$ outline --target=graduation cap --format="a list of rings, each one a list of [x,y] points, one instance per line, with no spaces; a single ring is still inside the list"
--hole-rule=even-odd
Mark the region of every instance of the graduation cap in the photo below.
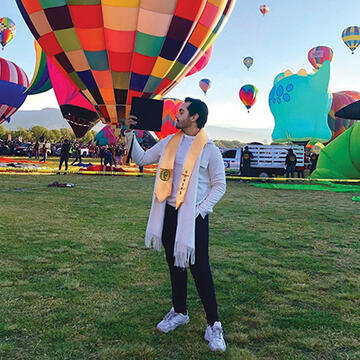
[[[159,100],[151,99],[147,98],[133,97],[132,102],[130,114],[137,117],[137,123],[135,126],[131,126],[131,128],[139,130],[161,131],[163,114],[163,110],[164,100]]]

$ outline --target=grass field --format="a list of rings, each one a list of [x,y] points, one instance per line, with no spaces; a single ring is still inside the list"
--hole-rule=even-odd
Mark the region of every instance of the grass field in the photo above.
[[[203,338],[206,323],[202,306],[190,276],[188,304],[191,323],[167,335],[157,332],[155,325],[171,307],[169,276],[163,252],[159,254],[144,247],[143,239],[150,206],[154,178],[93,176],[18,176],[0,175],[0,296],[0,359],[225,359],[324,359],[360,359],[360,203],[350,200],[354,194],[325,192],[258,189],[236,181],[228,182],[227,193],[217,206],[210,220],[210,254],[221,319],[229,349],[225,354],[212,354]],[[75,188],[47,188],[47,184],[54,181],[75,183]]]

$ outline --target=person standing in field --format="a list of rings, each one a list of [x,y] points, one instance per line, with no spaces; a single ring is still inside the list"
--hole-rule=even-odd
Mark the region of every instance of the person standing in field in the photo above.
[[[242,152],[241,159],[241,176],[246,177],[250,177],[251,175],[251,159],[253,159],[253,155],[251,151],[250,152],[248,146],[245,146],[245,150]]]
[[[176,115],[176,127],[181,131],[162,140],[145,152],[138,143],[130,126],[136,124],[136,117],[130,116],[125,120],[127,148],[133,142],[131,157],[140,167],[159,162],[155,184],[151,209],[147,227],[145,240],[146,246],[159,250],[163,244],[169,269],[172,289],[172,301],[173,307],[157,325],[159,331],[166,333],[188,323],[190,319],[187,310],[187,267],[189,267],[206,313],[207,325],[204,337],[212,351],[226,351],[226,345],[223,335],[223,329],[219,317],[214,285],[209,262],[208,248],[209,238],[209,215],[226,190],[225,172],[222,157],[219,150],[208,137],[204,129],[208,114],[208,109],[205,103],[197,99],[187,98]]]
[[[68,164],[70,148],[70,144],[68,139],[65,139],[64,142],[61,147],[60,157],[59,168],[58,170],[60,171],[58,173],[59,175],[62,167],[62,165],[65,161],[65,175],[68,168]]]
[[[288,153],[287,153],[285,162],[286,170],[286,178],[290,178],[288,177],[294,178],[294,174],[296,166],[297,160],[295,153],[294,154],[293,149],[288,149]]]

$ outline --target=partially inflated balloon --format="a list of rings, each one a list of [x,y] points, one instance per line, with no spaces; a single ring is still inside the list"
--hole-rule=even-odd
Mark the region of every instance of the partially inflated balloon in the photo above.
[[[211,46],[200,59],[189,72],[186,76],[189,76],[194,74],[200,71],[205,68],[209,61],[211,57],[212,53],[213,46]]]
[[[208,79],[202,79],[201,81],[200,79],[199,86],[206,96],[207,91],[210,89],[211,85],[211,81]]]
[[[266,5],[261,5],[260,7],[260,11],[263,15],[264,17],[269,11],[269,7]]]
[[[10,117],[18,110],[25,100],[27,96],[24,92],[28,86],[29,82],[27,77],[24,71],[15,64],[0,57],[0,124],[5,121],[10,121]]]
[[[97,133],[94,139],[98,146],[113,145],[121,142],[120,138],[121,134],[116,130],[118,130],[117,125],[106,125]],[[151,148],[156,142],[154,138],[149,131],[139,130],[134,130],[135,135],[139,143],[141,143],[145,147]]]
[[[252,66],[254,61],[252,57],[248,57],[244,58],[243,62],[244,64],[247,68],[249,70],[251,66]]]
[[[328,116],[328,124],[332,134],[330,141],[332,141],[346,130],[356,122],[356,120],[344,119],[339,117],[335,115],[338,111],[351,104],[355,102],[360,100],[360,93],[353,91],[343,91],[341,92],[333,93],[333,100],[332,104],[331,109]]]
[[[258,90],[255,86],[250,84],[245,84],[247,85],[242,86],[239,92],[239,95],[240,99],[243,103],[249,112],[249,111],[256,101],[256,95],[257,97]]]
[[[29,95],[39,94],[47,91],[52,88],[52,86],[49,75],[47,63],[47,57],[36,40],[34,42],[36,57],[36,62],[34,74],[30,84],[26,92]]]
[[[324,46],[319,46],[312,48],[308,53],[308,59],[312,66],[317,70],[322,65],[324,61],[328,60],[331,62],[333,58],[333,52],[331,48]]]
[[[359,46],[360,42],[360,27],[358,26],[352,26],[343,30],[342,35],[342,39],[347,47],[351,50],[353,54],[357,47]]]
[[[2,17],[4,18],[0,18],[0,42],[3,48],[12,40],[16,33],[16,27],[14,22],[10,19],[6,17]]]
[[[73,130],[76,137],[81,138],[99,121],[99,117],[94,107],[83,95],[63,74],[48,58],[48,65],[49,73],[53,88],[63,116],[67,121]]]
[[[211,45],[225,24],[234,6],[235,0],[113,0],[15,0],[28,26],[44,51],[56,65],[62,67],[67,76],[76,84],[102,115],[106,123],[119,124],[129,113],[133,96],[149,97],[161,97],[173,88],[191,69]]]
[[[155,132],[156,136],[161,140],[171,134],[173,134],[179,131],[176,127],[176,119],[175,115],[178,113],[180,108],[184,101],[178,99],[170,98],[165,98],[164,100],[163,115],[161,131],[159,132]]]

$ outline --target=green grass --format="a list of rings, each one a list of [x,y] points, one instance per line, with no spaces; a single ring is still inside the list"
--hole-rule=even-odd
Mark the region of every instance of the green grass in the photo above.
[[[190,323],[172,333],[160,334],[154,326],[171,307],[170,282],[164,255],[145,248],[143,240],[150,207],[154,178],[93,176],[18,176],[0,175],[0,297],[0,359],[252,359],[316,359],[327,360],[360,358],[360,242],[360,204],[351,200],[353,194],[307,191],[258,189],[237,181],[229,182],[227,192],[210,219],[210,255],[221,319],[229,349],[225,354],[212,354],[203,338],[206,324],[203,309],[190,275],[188,298]],[[75,188],[46,188],[47,184],[54,181],[75,183]]]

